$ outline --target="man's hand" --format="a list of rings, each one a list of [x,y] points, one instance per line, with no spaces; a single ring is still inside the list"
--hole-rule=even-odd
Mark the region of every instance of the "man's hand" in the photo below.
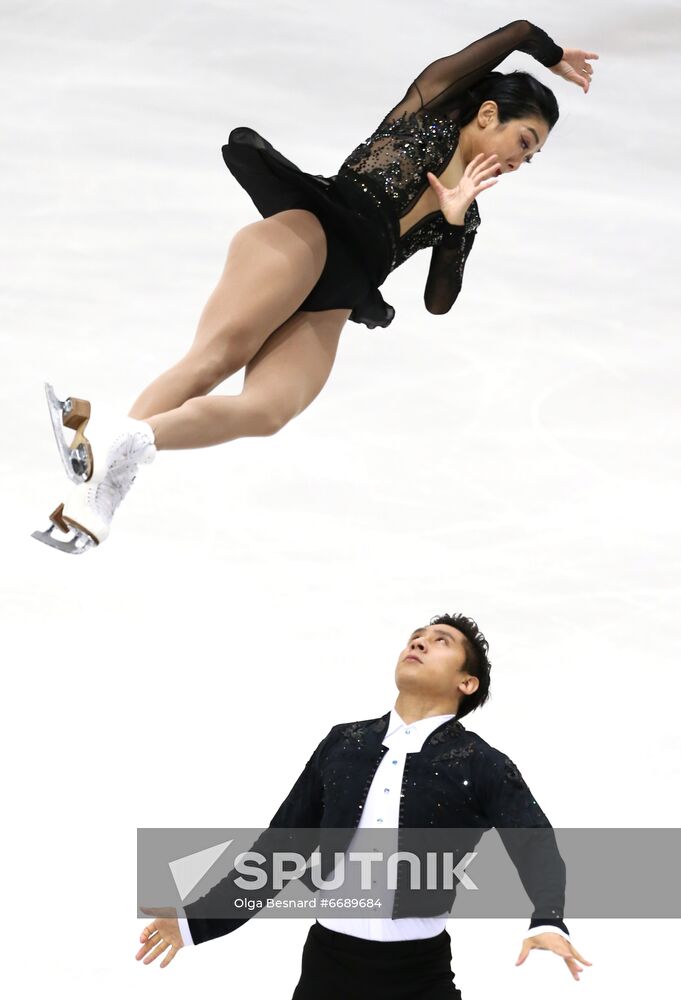
[[[590,967],[592,963],[582,957],[568,940],[558,933],[544,932],[535,936],[526,938],[523,942],[521,951],[515,966],[521,965],[526,959],[532,949],[537,948],[551,951],[563,958],[570,972],[575,980],[579,980],[579,974],[584,970],[578,963],[580,962]]]
[[[598,60],[598,54],[576,49],[564,49],[563,59],[554,66],[550,67],[551,72],[555,73],[568,81],[576,84],[582,88],[585,94],[588,93],[593,73],[593,68],[587,60]]]
[[[161,962],[159,967],[163,968],[168,965],[183,946],[182,939],[177,918],[173,916],[158,916],[150,924],[145,927],[140,936],[141,947],[135,957],[138,961],[143,959],[143,964],[149,964],[170,949]],[[151,914],[156,912],[161,913],[166,911],[141,908],[143,912]]]

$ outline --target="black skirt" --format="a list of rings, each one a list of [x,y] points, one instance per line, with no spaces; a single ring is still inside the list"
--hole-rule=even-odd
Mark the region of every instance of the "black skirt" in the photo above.
[[[320,220],[327,238],[327,257],[324,269],[317,283],[299,309],[313,311],[340,308],[352,309],[350,320],[371,327],[387,327],[395,315],[394,308],[385,302],[377,288],[389,273],[390,265],[385,221],[369,202],[359,207],[351,202],[347,186],[337,183],[337,178],[306,173],[286,158],[259,134],[246,126],[233,129],[222,152],[226,165],[251,198],[263,218],[293,208],[302,208],[313,212]]]
[[[316,922],[310,929],[303,951],[301,976],[291,1000],[461,1000],[461,993],[455,985],[451,965],[451,938],[446,930],[431,938],[401,941],[378,941],[368,940],[333,931]]]

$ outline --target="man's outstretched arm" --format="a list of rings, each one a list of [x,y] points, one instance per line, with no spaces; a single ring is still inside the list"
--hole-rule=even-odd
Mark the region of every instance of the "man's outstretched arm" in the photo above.
[[[235,886],[236,873],[233,869],[227,876],[196,901],[184,907],[185,917],[159,916],[143,930],[140,939],[142,945],[135,958],[149,964],[162,955],[161,967],[165,967],[181,947],[201,943],[230,933],[246,923],[253,911],[243,918],[225,918],[224,913],[230,911],[230,902],[236,895],[243,896],[243,891]],[[281,849],[281,835],[276,832],[283,829],[314,829],[319,827],[322,814],[322,786],[320,760],[331,732],[319,744],[292,788],[272,818],[268,828],[255,842],[251,850],[260,852],[266,857],[272,853],[272,844],[276,843]],[[295,848],[298,853],[305,853],[301,848],[301,842],[296,841]],[[315,845],[310,842],[310,854]]]
[[[512,760],[497,750],[490,748],[482,758],[479,786],[482,790],[483,808],[490,825],[496,828],[534,907],[529,927],[516,965],[522,964],[532,948],[551,950],[561,956],[575,980],[583,970],[577,963],[591,964],[579,954],[570,940],[568,929],[564,922],[566,868],[557,846],[553,828]]]

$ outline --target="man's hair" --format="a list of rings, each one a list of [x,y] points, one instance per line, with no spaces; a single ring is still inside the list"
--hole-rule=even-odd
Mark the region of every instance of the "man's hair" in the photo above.
[[[461,699],[456,716],[458,720],[483,705],[490,696],[490,680],[491,664],[488,657],[488,643],[476,622],[471,618],[458,613],[437,616],[431,619],[430,625],[444,624],[456,629],[464,635],[465,639],[466,659],[462,668],[470,675],[479,679],[479,687],[473,694],[465,696]]]

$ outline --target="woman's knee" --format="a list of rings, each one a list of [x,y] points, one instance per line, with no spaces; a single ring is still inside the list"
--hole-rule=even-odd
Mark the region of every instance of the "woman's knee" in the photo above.
[[[242,397],[244,407],[248,410],[248,423],[253,429],[253,436],[267,437],[276,434],[300,412],[300,408],[294,408],[291,400],[279,401],[275,399],[250,398],[244,393]]]
[[[213,387],[246,365],[252,358],[260,346],[261,335],[253,329],[253,325],[234,317],[229,317],[218,323],[213,322],[209,325],[199,326],[196,341],[186,356],[185,361],[195,372],[198,379],[202,382]]]
[[[207,400],[205,395],[198,394],[186,400],[179,408],[183,423],[187,427],[200,427],[205,419],[205,408]]]
[[[259,427],[258,436],[272,436],[277,433],[292,420],[296,413],[273,409],[263,409],[258,416],[255,426]]]

